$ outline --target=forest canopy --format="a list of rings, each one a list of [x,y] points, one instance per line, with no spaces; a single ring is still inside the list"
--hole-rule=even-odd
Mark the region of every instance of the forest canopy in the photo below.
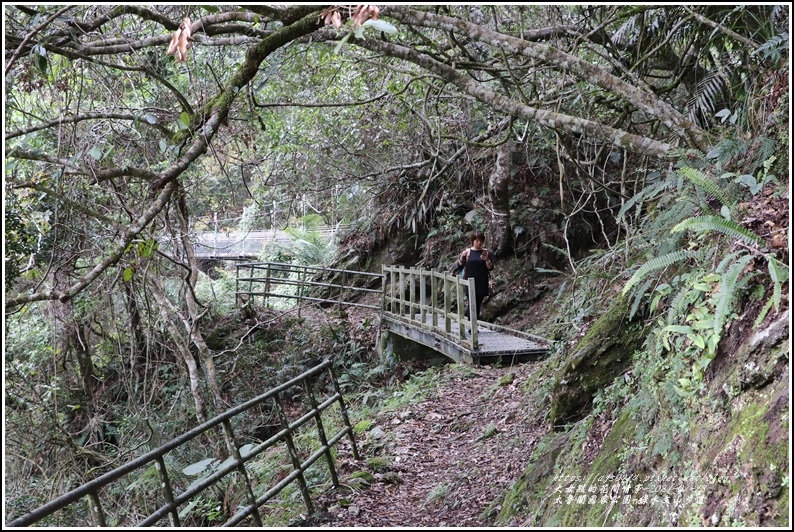
[[[48,269],[31,288],[7,293],[7,309],[38,300],[66,300],[110,277],[107,271],[129,260],[130,245],[174,228],[167,218],[177,212],[198,218],[229,204],[257,204],[311,194],[319,211],[328,212],[329,190],[377,197],[394,180],[407,180],[425,193],[391,209],[409,228],[426,221],[436,208],[444,181],[466,170],[463,158],[472,146],[502,143],[509,137],[562,146],[574,161],[600,166],[587,152],[615,160],[627,155],[671,158],[690,148],[707,154],[715,141],[707,130],[730,116],[752,121],[754,103],[742,101],[761,80],[745,74],[747,64],[778,60],[787,42],[781,40],[785,12],[780,6],[501,6],[381,7],[377,20],[356,18],[355,6],[74,6],[4,7],[6,47],[6,205],[11,229],[6,260],[7,273]],[[169,55],[172,40],[183,42],[175,54]]]

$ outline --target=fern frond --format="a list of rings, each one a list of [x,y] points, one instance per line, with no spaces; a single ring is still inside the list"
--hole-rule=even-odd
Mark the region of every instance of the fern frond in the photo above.
[[[679,239],[674,238],[670,238],[669,229],[683,220],[691,217],[695,214],[691,204],[685,201],[676,201],[657,210],[655,218],[643,217],[648,220],[643,222],[645,225],[644,230],[654,235],[659,235],[660,240],[675,242]]]
[[[723,258],[717,267],[714,271],[714,273],[719,274],[723,273],[726,267],[734,261],[738,255],[742,253],[741,251],[737,251],[729,254]]]
[[[629,290],[646,276],[650,272],[666,268],[676,263],[687,259],[692,256],[692,252],[684,250],[679,250],[664,255],[653,258],[641,266],[632,276],[627,283],[622,292],[625,295]]]
[[[680,316],[686,315],[683,307],[683,303],[686,302],[686,299],[690,292],[682,289],[677,292],[670,302],[667,311],[666,319],[668,323],[675,323],[676,318]]]
[[[646,187],[625,202],[618,213],[617,218],[616,218],[619,223],[627,211],[639,202],[646,199],[655,197],[660,191],[669,186],[669,182],[662,181]]]
[[[689,229],[702,232],[713,231],[719,232],[748,244],[764,245],[764,240],[754,233],[734,222],[726,219],[720,216],[708,215],[704,216],[695,217],[684,220],[671,229],[671,233],[680,232]]]
[[[714,326],[714,330],[716,334],[720,334],[726,318],[732,304],[739,279],[745,267],[755,257],[747,253],[730,266],[720,280],[720,289],[717,298],[717,303],[715,307]]]
[[[542,242],[541,245],[543,247],[551,250],[555,252],[564,258],[568,258],[568,253],[567,251],[563,249],[548,243]]]
[[[782,294],[782,284],[788,280],[789,276],[789,270],[788,266],[770,255],[766,255],[768,266],[770,276],[773,282],[773,294],[772,298],[776,311],[779,311]]]
[[[711,179],[705,174],[696,169],[688,167],[684,167],[680,169],[681,174],[691,182],[698,188],[709,194],[719,200],[721,204],[731,207],[735,205],[735,201],[728,197],[718,183]]]
[[[631,321],[639,308],[641,301],[643,297],[647,291],[656,280],[651,278],[646,280],[646,281],[641,287],[635,294],[633,302],[630,310],[628,319]]]
[[[769,298],[757,317],[752,328],[756,329],[760,326],[766,316],[773,305],[773,298]]]
[[[559,271],[561,270],[546,268],[541,268],[537,267],[533,269],[539,273],[543,273],[555,275],[561,275],[565,272]]]

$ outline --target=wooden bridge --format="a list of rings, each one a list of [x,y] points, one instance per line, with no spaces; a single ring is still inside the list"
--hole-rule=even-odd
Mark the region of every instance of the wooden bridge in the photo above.
[[[475,293],[473,279],[466,280],[443,272],[391,266],[382,266],[382,274],[276,263],[250,263],[237,265],[237,302],[252,302],[261,297],[264,304],[269,298],[289,298],[327,304],[350,305],[380,310],[381,334],[380,348],[390,343],[390,335],[396,335],[425,346],[461,363],[478,364],[505,357],[517,360],[541,357],[547,353],[550,342],[544,338],[496,324],[478,320],[474,311],[474,300],[466,297],[466,292]],[[380,304],[353,301],[374,294],[380,295]]]
[[[543,338],[503,326],[478,320],[476,316],[474,298],[467,298],[465,293],[475,294],[474,279],[466,280],[446,273],[429,270],[408,269],[401,267],[383,266],[382,328],[392,334],[396,334],[440,352],[457,362],[476,364],[503,357],[518,359],[543,356],[547,353],[550,342]]]

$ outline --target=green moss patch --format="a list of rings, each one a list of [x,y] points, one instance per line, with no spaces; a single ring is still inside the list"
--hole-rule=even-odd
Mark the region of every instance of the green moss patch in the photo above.
[[[595,393],[607,386],[630,365],[633,353],[640,347],[643,333],[639,327],[628,326],[624,323],[627,318],[629,301],[624,296],[616,299],[607,311],[593,324],[588,332],[575,348],[573,354],[556,375],[552,392],[550,418],[552,425],[559,428],[570,422],[581,419],[589,413],[592,407],[592,400]]]

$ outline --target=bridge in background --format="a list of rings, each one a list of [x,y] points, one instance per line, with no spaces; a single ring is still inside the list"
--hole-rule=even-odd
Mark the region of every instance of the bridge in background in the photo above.
[[[264,248],[272,243],[288,246],[294,241],[294,237],[282,230],[264,230],[262,231],[235,232],[213,231],[196,233],[192,235],[196,257],[200,259],[243,259],[254,260],[259,258]],[[326,242],[332,242],[339,229],[335,227],[326,226],[316,229],[310,230],[308,234],[317,235]]]

